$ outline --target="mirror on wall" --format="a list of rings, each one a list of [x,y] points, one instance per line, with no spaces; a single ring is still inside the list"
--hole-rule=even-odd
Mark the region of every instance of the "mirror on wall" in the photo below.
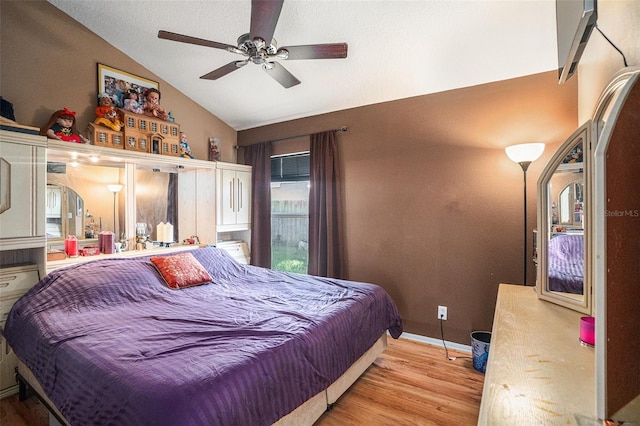
[[[48,184],[46,192],[46,234],[48,239],[63,238],[68,235],[73,235],[80,239],[85,238],[85,220],[84,201],[80,195],[73,189],[60,184]]]
[[[69,235],[73,235],[80,240],[89,240],[97,238],[99,231],[113,231],[118,227],[119,218],[123,216],[124,204],[119,198],[117,201],[107,185],[118,184],[121,180],[122,167],[104,166],[68,161],[48,161],[47,168],[46,225],[47,237],[49,241],[63,240]],[[48,153],[48,158],[55,158],[55,153]]]
[[[538,182],[538,190],[537,269],[537,279],[538,293],[540,297],[585,313],[591,313],[591,292],[587,243],[589,238],[588,225],[588,183],[585,179],[588,159],[584,154],[588,146],[589,128],[588,124],[577,130],[556,152],[543,171]]]
[[[569,229],[583,230],[584,209],[583,196],[584,191],[583,172],[581,168],[572,172],[568,172],[572,178],[577,176],[578,180],[573,181],[564,186],[559,194],[557,203],[559,220],[557,224],[565,226]],[[560,171],[557,171],[558,176],[561,176]],[[553,205],[557,204],[554,200]]]
[[[170,222],[173,226],[174,230],[178,228],[177,223],[177,218],[173,212],[175,211],[175,203],[171,195],[175,193],[175,189],[171,190],[178,174],[141,166],[136,167],[135,176],[136,188],[135,192],[136,208],[136,224],[144,224],[145,234],[154,241],[158,240],[156,233],[158,224]],[[135,225],[140,229],[142,226]]]

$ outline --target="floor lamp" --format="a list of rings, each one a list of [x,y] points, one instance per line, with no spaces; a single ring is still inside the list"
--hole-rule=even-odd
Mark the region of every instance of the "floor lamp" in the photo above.
[[[113,210],[114,214],[113,219],[113,230],[115,237],[113,238],[117,238],[116,221],[116,198],[117,194],[123,187],[123,185],[119,184],[110,184],[109,186],[108,184],[108,189],[112,192],[113,192],[114,199],[113,204]]]
[[[524,276],[523,285],[527,286],[527,200],[526,177],[526,172],[530,164],[541,156],[544,150],[545,145],[542,143],[529,143],[514,145],[504,148],[508,157],[513,161],[517,163],[522,167],[524,179],[524,231],[523,235],[524,241],[523,265],[524,269]]]

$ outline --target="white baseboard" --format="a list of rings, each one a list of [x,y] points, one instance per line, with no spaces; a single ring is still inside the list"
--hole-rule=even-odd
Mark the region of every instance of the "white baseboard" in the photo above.
[[[420,342],[438,346],[444,347],[443,340],[410,333],[403,332],[400,338],[406,338],[404,339]],[[469,353],[471,353],[471,346],[448,341],[445,341],[447,348]]]

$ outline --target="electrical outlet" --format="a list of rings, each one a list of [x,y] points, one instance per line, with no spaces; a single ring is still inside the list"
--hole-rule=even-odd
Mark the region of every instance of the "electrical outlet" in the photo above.
[[[438,306],[438,319],[447,320],[447,307],[445,306]]]

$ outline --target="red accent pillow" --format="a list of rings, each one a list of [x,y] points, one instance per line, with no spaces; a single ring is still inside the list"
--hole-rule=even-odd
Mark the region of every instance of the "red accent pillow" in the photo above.
[[[176,255],[152,257],[150,260],[158,270],[170,289],[179,289],[211,282],[212,278],[206,270],[191,253],[181,253]]]

